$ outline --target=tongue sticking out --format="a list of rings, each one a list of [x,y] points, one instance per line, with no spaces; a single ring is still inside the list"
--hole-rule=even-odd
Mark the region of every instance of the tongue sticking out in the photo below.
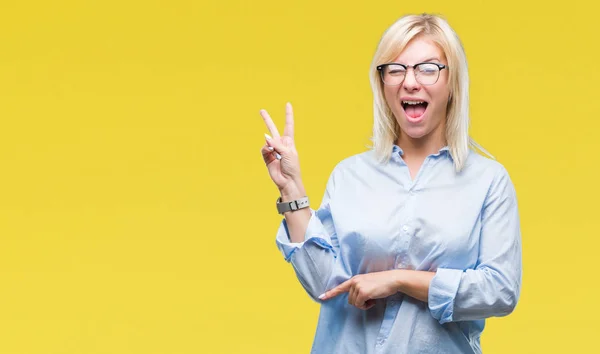
[[[422,103],[424,104],[411,105],[407,105],[405,106],[405,110],[406,114],[412,118],[417,118],[424,114],[424,113],[426,109],[426,103]]]

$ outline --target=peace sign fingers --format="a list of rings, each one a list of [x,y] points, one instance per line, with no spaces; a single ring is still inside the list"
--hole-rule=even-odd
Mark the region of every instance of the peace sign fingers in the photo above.
[[[284,135],[293,139],[294,135],[294,120],[293,109],[291,103],[288,102],[286,105],[286,114],[285,112],[286,119],[284,131]]]
[[[277,128],[272,119],[266,110],[262,109],[261,108],[260,113],[263,119],[273,138],[278,139],[280,136]]]

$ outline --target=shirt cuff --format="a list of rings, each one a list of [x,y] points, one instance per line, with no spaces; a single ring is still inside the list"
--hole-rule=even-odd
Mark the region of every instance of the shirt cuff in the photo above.
[[[453,321],[453,314],[454,302],[460,283],[463,271],[455,269],[438,268],[430,284],[428,298],[428,306],[433,317],[442,324]]]
[[[304,241],[297,243],[291,242],[285,218],[282,221],[279,227],[276,238],[276,243],[278,248],[284,256],[286,261],[289,262],[294,252],[299,249],[302,248],[305,243],[311,242],[325,249],[331,249],[333,248],[331,240],[320,220],[316,215],[314,210],[310,209],[311,214],[305,235]]]

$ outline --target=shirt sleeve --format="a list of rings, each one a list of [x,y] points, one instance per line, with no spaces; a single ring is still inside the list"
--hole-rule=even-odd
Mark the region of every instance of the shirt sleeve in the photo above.
[[[429,288],[428,305],[432,316],[442,324],[447,322],[471,320],[479,320],[494,316],[505,316],[513,311],[519,299],[522,275],[521,236],[517,201],[514,187],[506,170],[502,167],[493,182],[482,210],[479,255],[475,269],[464,270],[443,268],[438,268]]]
[[[330,205],[334,190],[334,173],[332,173],[327,183],[326,190],[320,206],[317,210],[310,209],[311,214],[303,242],[295,243],[290,241],[286,220],[281,221],[276,237],[276,244],[286,261],[291,263],[299,281],[313,300],[318,301],[318,296],[324,292],[339,250],[339,245],[333,222]]]

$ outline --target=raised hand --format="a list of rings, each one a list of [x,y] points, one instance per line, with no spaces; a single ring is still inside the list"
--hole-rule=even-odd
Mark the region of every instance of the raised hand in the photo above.
[[[298,154],[294,142],[294,120],[292,107],[290,103],[286,103],[286,121],[283,135],[280,135],[273,121],[266,110],[261,110],[260,113],[271,135],[265,134],[266,144],[262,147],[261,152],[271,178],[280,191],[303,188],[302,187]]]

